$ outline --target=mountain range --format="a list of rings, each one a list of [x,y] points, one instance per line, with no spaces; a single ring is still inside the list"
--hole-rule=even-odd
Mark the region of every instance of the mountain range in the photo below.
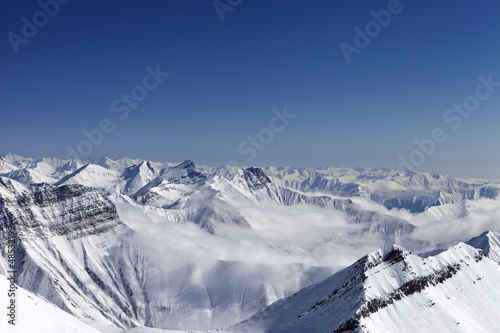
[[[124,157],[118,160],[103,158],[87,160],[36,159],[9,154],[0,157],[0,242],[2,246],[0,274],[8,275],[6,245],[8,241],[7,230],[14,228],[16,236],[16,281],[20,290],[20,326],[23,332],[34,331],[26,317],[37,308],[55,321],[44,325],[46,332],[68,324],[83,332],[162,332],[166,330],[242,332],[409,332],[416,331],[497,332],[496,315],[500,309],[500,266],[500,222],[499,181],[396,170],[328,167],[315,169],[284,167],[222,167],[198,166],[190,160],[174,163],[162,163]]]

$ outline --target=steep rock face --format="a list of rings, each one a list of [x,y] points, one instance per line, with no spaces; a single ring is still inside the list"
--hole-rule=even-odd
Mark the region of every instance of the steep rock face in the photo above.
[[[454,331],[491,331],[496,328],[495,313],[500,305],[498,297],[500,291],[495,285],[500,275],[500,267],[482,251],[471,247],[463,243],[459,244],[434,257],[424,258],[414,255],[397,246],[388,246],[373,252],[362,258],[351,266],[335,274],[318,284],[303,289],[290,297],[280,300],[249,319],[223,331],[230,332],[290,332],[294,331],[315,332],[389,332],[420,331],[424,328],[429,332]]]
[[[59,307],[81,318],[89,318],[124,327],[134,324],[133,318],[119,319],[128,307],[114,287],[107,291],[114,284],[102,285],[102,277],[111,274],[103,269],[106,255],[109,250],[128,229],[119,219],[115,206],[96,189],[77,185],[70,185],[55,187],[45,184],[26,186],[7,178],[0,178],[0,242],[3,254],[0,264],[1,273],[6,274],[7,269],[6,254],[7,233],[9,229],[14,231],[16,239],[15,265],[17,283],[22,287],[44,297]]]
[[[254,167],[244,169],[240,169],[233,173],[217,178],[212,187],[221,193],[221,196],[228,200],[250,200],[256,202],[260,202],[268,200],[272,200],[286,206],[296,205],[302,203],[330,209],[345,210],[354,205],[350,199],[334,199],[328,196],[303,194],[298,191],[281,186],[277,184],[276,180],[272,180],[266,176],[263,169]]]
[[[250,186],[253,189],[259,189],[266,186],[267,184],[271,183],[271,180],[265,175],[264,170],[260,168],[251,167],[249,168],[248,168],[243,171],[244,177],[246,181]]]
[[[50,235],[65,236],[69,238],[76,238],[99,234],[109,230],[121,224],[114,206],[98,190],[80,185],[69,185],[58,187],[42,184],[24,187],[10,179],[0,177],[0,219],[3,228],[13,224],[20,237],[32,237],[38,235]]]

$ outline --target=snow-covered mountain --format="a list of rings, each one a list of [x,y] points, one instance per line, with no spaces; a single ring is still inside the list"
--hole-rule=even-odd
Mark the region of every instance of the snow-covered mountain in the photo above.
[[[498,196],[500,188],[498,182],[492,184],[491,180],[477,179],[466,179],[436,174],[380,169],[359,168],[355,169],[329,167],[316,170],[292,168],[278,168],[271,167],[266,169],[268,175],[278,179],[278,183],[289,188],[297,189],[303,191],[319,191],[341,196],[360,196],[365,197],[388,208],[403,208],[413,213],[424,212],[428,207],[460,202],[466,199],[476,199],[481,197],[492,198]]]
[[[273,265],[258,262],[248,263],[236,260],[222,260],[166,244],[159,250],[157,240],[147,234],[135,233],[119,220],[115,207],[99,190],[79,185],[64,185],[56,187],[45,184],[26,186],[8,178],[0,178],[0,210],[2,252],[6,248],[7,230],[9,226],[13,227],[18,238],[16,253],[17,284],[49,300],[54,304],[80,318],[87,318],[102,324],[124,328],[142,325],[170,328],[180,328],[190,325],[194,328],[219,327],[244,318],[300,288],[325,277],[332,272],[331,268],[313,267],[298,263],[285,263]],[[5,275],[8,270],[6,259],[1,259],[0,272]],[[2,258],[8,257],[4,251]]]
[[[25,186],[13,180],[1,177],[0,182],[0,212],[2,255],[0,263],[0,272],[5,275],[8,270],[6,255],[7,231],[9,227],[13,228],[17,237],[16,250],[16,280],[18,285],[47,299],[59,307],[81,318],[90,318],[112,324],[119,324],[122,311],[104,307],[109,302],[100,296],[99,289],[88,283],[97,277],[95,271],[105,271],[106,263],[102,259],[115,241],[116,236],[125,232],[127,228],[119,219],[114,205],[96,189],[79,185],[68,185],[56,187],[45,184]],[[113,288],[111,283],[107,288]]]
[[[87,164],[62,178],[53,185],[58,186],[65,184],[78,184],[105,190],[110,191],[113,187],[116,184],[121,180],[119,172],[113,170],[107,169],[101,166],[94,164]]]
[[[8,173],[20,169],[4,160],[0,157],[0,173],[5,174],[3,173]]]
[[[86,160],[36,159],[10,154],[0,158],[0,242],[2,246],[1,275],[7,271],[5,257],[6,231],[9,226],[15,228],[18,239],[16,258],[19,285],[98,329],[114,327],[116,332],[137,326],[200,331],[225,327],[230,331],[311,332],[334,331],[342,327],[357,327],[362,331],[412,331],[414,324],[402,315],[417,311],[425,325],[452,331],[464,331],[475,322],[466,302],[483,311],[485,324],[477,330],[489,330],[490,311],[468,297],[491,287],[490,279],[498,279],[496,266],[500,261],[500,213],[499,182],[495,180],[461,178],[423,173],[368,169],[322,168],[318,169],[197,166],[189,159],[181,163],[163,163],[125,158],[114,161],[108,158]],[[446,304],[449,296],[467,319],[462,325],[451,326],[453,312],[443,312],[446,320],[435,323]],[[422,295],[428,293],[437,306],[426,307]],[[476,274],[486,278],[473,281],[454,278]],[[420,292],[407,293],[405,288],[422,283]],[[393,252],[403,259],[389,260]],[[450,265],[456,272],[445,271]],[[407,251],[427,254],[419,256]]]
[[[318,284],[305,288],[291,296],[277,302],[245,321],[222,331],[230,332],[417,332],[498,332],[498,312],[500,308],[500,289],[497,284],[500,277],[500,267],[497,261],[488,256],[480,249],[474,248],[464,243],[460,243],[435,256],[424,258],[406,251],[399,246],[388,246],[370,253],[355,263]],[[476,238],[471,242],[487,244],[500,235],[489,232]]]
[[[19,169],[8,172],[3,174],[2,176],[15,180],[19,182],[27,185],[35,183],[43,183],[52,184],[56,182],[56,180],[50,177],[44,175],[37,172],[32,169],[22,168],[24,169]]]
[[[480,198],[496,199],[500,190],[500,184],[499,180],[477,179],[408,171],[402,171],[383,169],[326,167],[315,169],[310,169],[287,167],[269,167],[264,170],[266,176],[270,178],[274,184],[285,188],[307,193],[312,192],[344,197],[362,197],[390,209],[395,208],[402,208],[414,213],[421,213],[430,207],[448,204],[459,203],[465,200],[474,200]],[[179,164],[166,162],[162,163],[124,157],[114,160],[104,157],[85,160],[66,160],[51,158],[26,158],[13,154],[8,154],[0,157],[0,175],[19,169],[27,169],[43,176],[52,178],[57,181],[87,164],[96,165],[118,173],[124,177],[126,169],[135,167],[144,162],[152,169],[155,177],[162,171],[171,169]],[[227,178],[233,178],[240,168],[227,166],[219,168],[198,165],[197,169],[206,175],[217,175]],[[120,190],[128,195],[132,195],[132,188]],[[36,182],[41,179],[35,177]]]
[[[123,171],[122,176],[123,180],[126,181],[123,189],[123,193],[127,195],[132,195],[145,186],[158,176],[164,169],[162,165],[155,164],[149,161],[143,161],[138,164],[130,166]]]
[[[487,254],[490,259],[499,263],[500,265],[500,234],[495,232],[487,231],[482,234],[469,240],[467,243],[468,244],[478,249],[480,249]]]

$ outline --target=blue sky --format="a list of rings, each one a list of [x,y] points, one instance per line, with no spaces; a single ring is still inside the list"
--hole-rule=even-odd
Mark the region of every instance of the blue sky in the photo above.
[[[284,165],[314,167],[324,165],[398,168],[401,158],[418,162],[411,165],[416,170],[500,178],[499,163],[500,87],[495,88],[456,129],[442,118],[446,110],[475,93],[479,76],[500,83],[499,1],[493,1],[362,1],[219,1],[224,4],[236,4],[220,18],[212,1],[71,1],[60,5],[57,13],[44,22],[40,4],[35,1],[7,1],[1,3],[0,83],[2,123],[0,135],[0,154],[12,152],[25,156],[67,157],[69,148],[77,151],[79,143],[83,156],[137,157],[159,161],[178,161],[189,157],[199,164],[224,165],[230,160],[245,165]],[[343,42],[355,46],[355,26],[365,33],[366,25],[375,19],[370,11],[386,10],[393,8],[390,22],[370,32],[370,43],[352,54],[348,63],[339,45]],[[137,96],[146,91],[147,95],[123,120],[110,104],[135,90]],[[149,92],[143,88],[143,78],[157,66],[170,74]],[[94,134],[103,118],[112,129],[85,148],[83,129]],[[23,16],[29,21],[39,20],[38,32],[21,42],[12,42],[13,34],[23,39]],[[447,140],[427,147],[429,155],[413,141],[428,142],[435,128],[441,128]],[[283,125],[276,119],[270,129],[275,109],[282,112],[285,106],[288,113],[297,116]],[[249,135],[256,138],[258,146],[252,145]],[[157,81],[150,77],[146,82],[151,86]]]

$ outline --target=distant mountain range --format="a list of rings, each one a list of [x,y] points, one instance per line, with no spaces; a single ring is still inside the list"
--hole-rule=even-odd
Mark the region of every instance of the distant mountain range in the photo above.
[[[38,308],[56,321],[44,324],[48,331],[67,325],[73,325],[83,332],[137,332],[155,329],[239,332],[407,332],[418,331],[441,332],[497,332],[496,315],[500,309],[500,234],[500,180],[462,178],[417,172],[374,169],[324,168],[319,169],[197,166],[189,159],[179,163],[161,163],[125,157],[115,161],[104,157],[87,161],[48,158],[36,159],[9,154],[0,157],[0,241],[2,245],[1,274],[7,275],[7,229],[14,228],[16,236],[16,279],[28,311]],[[20,320],[19,332],[34,331],[25,309]]]

